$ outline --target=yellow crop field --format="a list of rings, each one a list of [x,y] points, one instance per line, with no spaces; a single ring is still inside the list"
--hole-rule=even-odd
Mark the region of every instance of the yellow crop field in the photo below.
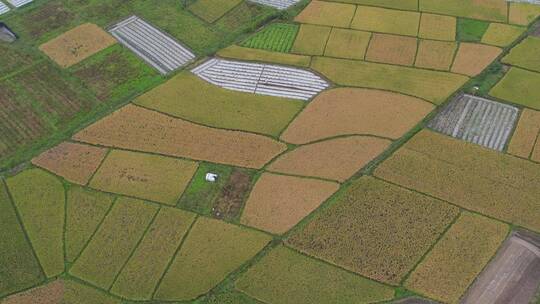
[[[522,25],[528,25],[537,18],[540,14],[540,6],[535,4],[525,3],[516,3],[512,2],[514,3],[510,3],[509,16],[509,23],[513,24]]]
[[[524,27],[510,25],[506,24],[496,23],[491,23],[488,28],[486,32],[483,36],[481,42],[483,43],[501,47],[504,47],[509,45],[513,42],[521,35],[525,32],[526,28]]]
[[[534,145],[540,133],[540,111],[536,111],[528,109],[524,109],[522,113],[515,131],[509,144],[508,149],[508,153],[516,155],[525,158],[529,158],[534,149]]]
[[[395,34],[413,36],[417,36],[420,18],[420,13],[373,7],[362,6],[358,6],[353,21],[352,19],[351,28],[361,30],[376,32]]]
[[[365,53],[371,38],[371,33],[362,31],[346,29],[333,28],[329,37],[324,54],[325,56],[360,60],[364,59]]]
[[[418,52],[417,52],[415,65],[416,67],[448,71],[452,64],[457,47],[457,43],[453,42],[440,41],[430,40],[421,40],[419,44]]]
[[[314,0],[295,18],[296,22],[304,23],[331,26],[344,28],[348,28],[353,17],[356,7],[355,5]]]
[[[291,50],[294,53],[302,54],[307,55],[323,55],[328,38],[330,34],[331,29],[330,27],[315,25],[306,24],[302,24],[298,33],[295,41]]]
[[[407,37],[395,35],[381,34],[374,33],[372,37],[366,55],[366,60],[376,62],[411,66],[414,63],[417,49],[417,39],[412,37]]]
[[[454,41],[456,37],[456,31],[457,21],[456,17],[424,13],[422,13],[421,17],[419,33],[419,38],[429,39],[450,41]]]

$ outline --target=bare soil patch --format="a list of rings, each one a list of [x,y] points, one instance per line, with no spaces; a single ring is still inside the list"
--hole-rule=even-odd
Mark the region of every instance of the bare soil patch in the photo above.
[[[112,36],[94,24],[86,23],[75,28],[63,34],[56,38],[41,45],[39,48],[54,61],[63,67],[69,67],[114,44],[116,41]]]
[[[65,142],[41,154],[32,160],[32,163],[65,178],[67,180],[74,183],[82,185],[86,185],[92,175],[97,169],[99,165],[107,153],[107,149],[76,143]]]
[[[35,288],[29,290],[9,297],[0,302],[3,304],[58,304],[62,303],[64,297],[64,293],[65,289],[63,281],[57,280],[42,286]]]
[[[479,74],[490,64],[491,64],[502,51],[501,49],[497,47],[471,43],[461,43],[459,48],[451,70],[453,72],[463,74],[470,76],[475,76]]]
[[[132,105],[128,105],[107,117],[76,134],[73,138],[79,141],[102,145],[188,158],[251,168],[260,168],[274,157],[286,149],[286,145],[266,137],[237,131],[220,130],[206,127],[168,116]]]
[[[417,39],[412,37],[408,37],[393,35],[379,34],[375,33],[372,37],[369,47],[366,54],[366,60],[370,61],[393,64],[406,65],[410,66],[414,63],[417,47]]]
[[[281,136],[284,141],[296,144],[303,144],[339,135],[352,134],[367,134],[387,137],[395,139],[399,138],[424,118],[432,110],[434,106],[420,99],[395,93],[377,90],[365,89],[340,88],[324,92],[315,98],[291,124]]]
[[[243,206],[244,201],[251,187],[253,176],[248,171],[240,169],[234,169],[231,173],[229,179],[218,196],[213,209],[213,215],[215,218],[227,220],[234,220],[239,216]]]
[[[269,170],[277,172],[298,175],[319,177],[324,178],[331,179],[342,182],[349,178],[355,173],[384,151],[391,143],[392,141],[373,137],[357,136],[333,139],[300,147],[284,155],[279,158],[269,166]]]
[[[257,182],[254,187],[247,202],[241,219],[241,223],[273,233],[280,234],[284,233],[295,225],[316,208],[335,192],[339,189],[339,184],[312,179],[295,177],[264,173]]]

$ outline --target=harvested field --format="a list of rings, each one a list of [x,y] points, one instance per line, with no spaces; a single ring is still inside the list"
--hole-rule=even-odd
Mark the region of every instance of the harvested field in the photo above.
[[[500,82],[499,81],[495,87],[493,87],[489,93],[492,96],[531,108],[540,110],[540,90],[536,90],[540,85],[540,73],[533,72],[514,67],[508,71]]]
[[[113,150],[108,155],[100,168],[90,182],[90,186],[97,189],[109,192],[127,195],[175,206],[183,192],[189,183],[197,168],[198,164],[194,162],[190,161],[155,155],[117,150]]]
[[[212,210],[212,214],[215,218],[222,219],[229,221],[235,220],[239,217],[244,205],[244,202],[251,188],[253,180],[253,172],[240,169],[233,169],[226,183],[217,197]]]
[[[66,210],[65,242],[66,260],[71,263],[79,256],[85,246],[97,229],[114,202],[114,197],[111,195],[76,186],[72,186],[67,193]]]
[[[353,21],[352,19],[351,28],[361,30],[384,33],[412,36],[416,37],[418,33],[420,17],[420,13],[416,12],[412,12],[365,6],[358,6]]]
[[[460,43],[451,71],[457,73],[464,74],[470,76],[475,76],[479,74],[500,55],[502,51],[500,48],[496,47],[470,43]]]
[[[408,94],[428,100],[438,104],[443,102],[469,79],[468,77],[445,72],[417,69],[408,67],[348,60],[319,57],[314,57],[312,64],[312,68],[318,71],[327,77],[332,81],[340,85],[365,87],[386,90]],[[348,73],[343,73],[343,71],[348,71]]]
[[[244,47],[266,50],[276,52],[282,52],[287,53],[291,50],[299,28],[298,24],[280,23],[272,23],[255,34],[241,44]]]
[[[23,226],[47,278],[56,276],[64,272],[63,232],[65,211],[65,198],[64,189],[61,181],[52,175],[39,169],[31,169],[22,172],[17,175],[6,180],[10,192],[15,206],[22,221]]]
[[[394,294],[393,289],[376,282],[368,280],[322,262],[312,259],[283,246],[279,246],[273,250],[259,262],[248,270],[236,283],[237,288],[250,295],[267,303],[293,304],[300,303],[327,303],[354,304],[379,302],[392,299]]]
[[[281,234],[285,233],[318,207],[335,192],[339,189],[339,184],[335,183],[312,179],[264,173],[259,179],[255,185],[246,203],[241,219],[241,223],[250,226],[276,234]]]
[[[481,216],[468,213],[463,213],[457,221],[445,234],[421,263],[417,267],[405,283],[406,288],[417,291],[430,297],[448,303],[456,303],[495,253],[506,236],[509,226]]]
[[[519,44],[510,50],[509,54],[503,57],[502,62],[508,64],[515,66],[521,67],[530,70],[540,72],[540,60],[537,55],[540,51],[540,38],[530,36],[525,39]]]
[[[218,130],[198,125],[179,119],[175,119],[162,114],[135,106],[128,105],[78,133],[74,136],[76,140],[95,144],[182,157],[253,168],[260,168],[274,157],[286,149],[285,145],[274,140],[261,136],[234,131]]]
[[[112,293],[133,300],[150,300],[155,289],[181,242],[195,218],[195,214],[173,208],[164,207],[160,210],[145,235],[116,280],[111,290]]]
[[[508,147],[508,153],[519,156],[525,158],[529,158],[534,148],[535,142],[537,142],[537,139],[540,134],[540,112],[528,109],[524,109],[522,112],[518,123]]]
[[[488,29],[482,38],[481,42],[483,43],[501,47],[505,47],[509,45],[517,39],[521,35],[525,32],[526,28],[504,24],[496,23],[491,23]]]
[[[317,75],[307,70],[276,65],[242,62],[244,61],[232,61],[213,58],[200,65],[191,71],[201,78],[215,85],[232,90],[263,95],[303,100],[308,100],[329,86],[327,82]]]
[[[458,213],[458,209],[438,200],[393,185],[371,177],[362,177],[345,188],[330,202],[330,206],[315,216],[313,220],[291,236],[286,242],[294,248],[378,281],[398,285],[401,280],[417,263]]]
[[[417,49],[417,39],[412,37],[408,37],[392,35],[380,34],[374,33],[369,44],[369,47],[366,54],[366,60],[376,62],[411,66],[414,63]]]
[[[540,15],[540,6],[535,4],[523,3],[510,3],[509,14],[509,23],[513,24],[522,25],[529,25],[533,21]]]
[[[399,150],[375,170],[375,175],[395,183],[429,194],[465,208],[536,231],[540,231],[540,211],[536,204],[537,199],[540,195],[540,165],[518,158],[494,151],[433,132],[425,130],[416,135]]]
[[[134,102],[135,104],[193,122],[220,128],[246,131],[276,136],[284,129],[303,106],[303,102],[297,100],[281,98],[270,96],[256,95],[224,89],[207,82],[188,72],[179,74],[164,84],[137,98]]]
[[[271,171],[296,175],[309,176],[330,179],[343,182],[349,178],[359,170],[382,153],[391,144],[390,140],[364,136],[352,136],[349,137],[333,139],[304,146],[299,147],[294,150],[283,155],[273,162],[267,169]]]
[[[70,274],[101,288],[108,290],[125,264],[157,212],[158,207],[135,199],[125,198],[122,197],[117,200],[105,219],[80,256],[73,265],[69,271]]]
[[[416,55],[416,59],[415,64],[416,67],[448,71],[452,64],[457,46],[456,42],[449,42],[430,40],[420,40],[418,51]]]
[[[331,31],[330,27],[315,25],[306,24],[302,24],[298,33],[295,40],[291,50],[294,53],[306,55],[323,55]]]
[[[37,304],[35,303],[44,304],[55,304],[62,303],[64,298],[64,285],[62,280],[56,280],[41,286],[37,287],[31,289],[11,296],[1,301],[2,304]]]
[[[131,50],[145,61],[156,69],[162,74],[167,74],[176,70],[193,60],[195,56],[191,51],[174,39],[137,16],[132,16],[115,25],[109,30],[114,37],[125,46]]]
[[[177,205],[177,207],[205,215],[211,215],[214,204],[219,194],[225,186],[232,172],[233,168],[228,166],[202,162],[199,166],[188,187],[187,187]],[[218,178],[216,182],[210,183],[206,182],[206,174],[210,172],[217,174]]]
[[[107,49],[77,65],[71,68],[74,75],[80,79],[97,97],[101,102],[116,102],[123,101],[136,95],[161,82],[162,78],[159,73],[152,68],[148,66],[129,50],[118,44]]]
[[[61,176],[70,182],[82,185],[86,185],[93,174],[101,163],[107,153],[107,149],[82,144],[67,142],[63,142],[57,146],[44,152],[32,160],[33,164]]]
[[[229,11],[242,2],[242,0],[197,0],[187,8],[193,13],[207,22],[212,23],[224,15]]]
[[[456,30],[457,22],[455,17],[439,15],[424,13],[422,13],[420,22],[419,35],[420,38],[429,39],[449,41],[454,41],[456,38]]]
[[[425,12],[438,13],[446,15],[450,15],[490,21],[507,22],[508,4],[506,1],[494,0],[457,0],[451,1],[429,0],[420,0],[419,10]]]
[[[361,135],[368,134],[396,139],[402,136],[424,118],[434,107],[430,104],[420,99],[395,93],[369,89],[337,88],[322,93],[311,102],[289,126],[282,135],[281,139],[287,142],[295,144],[304,144],[323,139],[341,135],[357,134]],[[386,122],[381,125],[381,121]]]
[[[253,49],[241,47],[234,45],[232,45],[217,52],[217,55],[224,58],[236,59],[241,60],[265,62],[279,64],[303,67],[309,67],[310,63],[311,57],[302,55],[280,53],[263,50]]]
[[[445,106],[440,113],[429,122],[428,127],[447,135],[499,151],[503,151],[510,137],[518,116],[519,110],[518,108],[479,97],[468,95],[461,95]]]
[[[488,22],[479,20],[462,18],[458,18],[457,27],[457,40],[461,41],[470,42],[480,42],[483,36],[489,27],[490,23]]]
[[[418,4],[418,0],[339,0],[339,2],[351,3],[352,4],[357,4],[373,6],[377,6],[391,8],[416,11]],[[330,0],[335,1],[337,0]]]
[[[463,304],[515,303],[530,304],[533,299],[540,284],[540,238],[531,234],[521,235],[518,233],[513,233],[511,237],[507,239],[500,249],[496,257],[490,263],[470,288],[463,300]],[[532,240],[528,240],[529,236]]]
[[[190,232],[182,247],[174,259],[157,290],[155,298],[159,300],[190,300],[207,292],[223,280],[226,276],[255,255],[270,242],[271,237],[265,234],[216,220],[199,217]]]
[[[282,10],[289,8],[289,7],[294,5],[300,1],[301,0],[249,0],[249,1],[273,7]]]
[[[0,297],[22,290],[29,288],[45,280],[45,277],[41,271],[40,265],[35,255],[31,246],[26,237],[22,226],[17,217],[16,210],[11,202],[3,182],[4,181],[0,181],[0,270]]]
[[[308,6],[295,18],[295,21],[302,23],[322,25],[345,28],[348,28],[355,13],[356,7],[357,6],[348,4],[327,2],[315,0],[310,2]]]
[[[371,33],[367,32],[345,29],[333,28],[327,43],[324,54],[325,56],[342,58],[363,60],[369,43],[371,38]]]
[[[71,66],[116,43],[115,39],[96,25],[94,24],[86,23],[75,28],[40,46],[40,50],[42,51],[60,66],[65,68]]]

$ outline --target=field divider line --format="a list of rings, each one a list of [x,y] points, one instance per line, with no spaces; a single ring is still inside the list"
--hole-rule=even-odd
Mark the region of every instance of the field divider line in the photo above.
[[[143,233],[126,260],[123,264],[110,285],[107,291],[110,293],[112,293],[111,291],[116,282],[128,263],[131,259],[135,253],[145,237],[155,221],[158,215],[162,209],[162,206],[159,206],[155,212],[151,220],[145,229]]]
[[[193,212],[195,216],[193,220],[187,230],[181,241],[164,270],[163,273],[156,283],[155,287],[151,295],[150,300],[154,300],[157,292],[164,278],[165,277],[176,258],[180,251],[190,234],[195,224],[201,216],[197,213]]]
[[[8,197],[9,202],[14,210],[16,214],[17,219],[25,237],[32,251],[32,253],[36,261],[39,266],[44,279],[48,281],[45,271],[33,245],[23,222],[22,218],[11,193],[4,178],[0,178],[0,187],[4,187],[5,190]]]

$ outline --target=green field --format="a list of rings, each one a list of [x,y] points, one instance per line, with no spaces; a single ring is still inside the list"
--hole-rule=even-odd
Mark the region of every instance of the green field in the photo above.
[[[477,42],[481,41],[488,28],[490,24],[486,22],[478,20],[462,18],[458,18],[457,27],[457,39],[460,41],[473,42]]]
[[[518,68],[512,67],[497,85],[490,90],[489,94],[492,96],[515,103],[523,105],[531,108],[540,110],[540,91],[536,89],[540,84],[540,73],[533,72]]]
[[[510,51],[501,61],[504,63],[523,68],[529,70],[540,72],[540,59],[536,55],[540,50],[540,38],[534,37],[529,36],[519,44],[510,50]]]
[[[245,41],[241,43],[241,46],[246,47],[271,51],[288,53],[291,49],[298,31],[298,25],[294,24],[273,23],[263,29]]]

